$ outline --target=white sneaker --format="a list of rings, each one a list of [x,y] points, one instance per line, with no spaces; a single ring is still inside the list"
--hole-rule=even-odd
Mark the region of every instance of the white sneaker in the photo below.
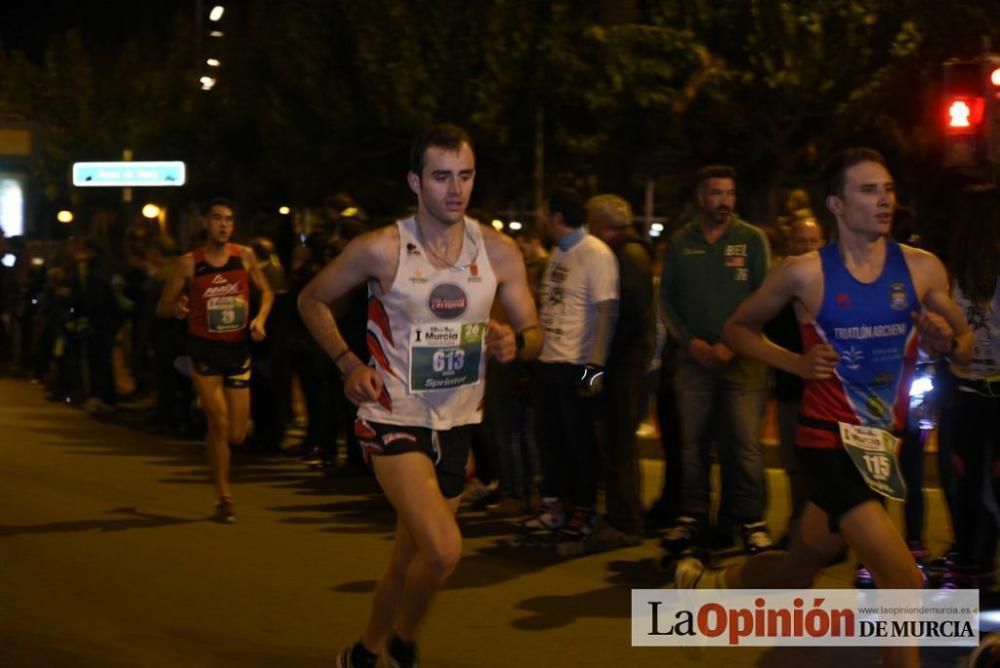
[[[746,551],[751,554],[755,554],[775,548],[774,543],[769,533],[766,523],[762,521],[742,525],[741,530],[741,534]]]

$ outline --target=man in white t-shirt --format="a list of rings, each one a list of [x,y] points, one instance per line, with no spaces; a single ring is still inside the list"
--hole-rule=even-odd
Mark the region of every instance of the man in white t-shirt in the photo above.
[[[521,522],[520,529],[529,532],[557,532],[560,540],[583,540],[591,533],[595,516],[599,459],[595,437],[594,419],[597,409],[595,398],[600,392],[606,358],[616,321],[618,298],[618,267],[614,254],[606,244],[582,229],[586,214],[584,200],[572,189],[557,189],[551,193],[544,216],[544,228],[555,244],[542,278],[540,294],[540,319],[545,336],[536,376],[536,411],[537,433],[543,472],[541,508],[538,515]]]

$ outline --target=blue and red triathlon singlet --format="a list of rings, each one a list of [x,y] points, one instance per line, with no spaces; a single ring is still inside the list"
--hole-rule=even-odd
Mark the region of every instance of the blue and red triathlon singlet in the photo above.
[[[227,243],[228,259],[222,267],[213,266],[206,261],[204,248],[193,250],[194,274],[189,291],[188,334],[206,340],[224,343],[246,343],[250,299],[249,276],[242,259],[239,245]]]
[[[833,377],[825,380],[806,380],[795,443],[804,448],[842,448],[837,422],[880,428],[898,435],[904,427],[908,408],[909,389],[918,353],[917,336],[911,317],[911,312],[919,312],[921,308],[901,247],[896,242],[887,240],[885,263],[880,277],[872,283],[863,283],[854,278],[843,264],[837,244],[832,244],[819,251],[823,271],[824,293],[820,311],[814,322],[801,325],[803,349],[807,351],[817,344],[827,343],[832,345],[840,357]]]

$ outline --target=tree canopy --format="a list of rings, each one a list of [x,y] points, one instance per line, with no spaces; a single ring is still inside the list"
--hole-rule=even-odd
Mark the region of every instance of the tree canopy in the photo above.
[[[739,0],[648,0],[641,3],[493,0],[454,3],[425,0],[290,0],[281,3],[247,0],[228,11],[217,86],[207,93],[199,89],[195,26],[187,14],[177,15],[170,38],[161,42],[136,39],[118,48],[110,64],[88,49],[78,30],[53,36],[40,62],[0,47],[0,119],[30,121],[38,129],[36,177],[53,199],[66,191],[69,162],[118,158],[126,147],[139,159],[185,159],[190,165],[191,193],[229,192],[246,201],[314,204],[331,191],[350,190],[372,211],[392,214],[410,201],[403,179],[410,137],[431,122],[446,120],[466,125],[477,142],[480,177],[476,196],[487,207],[531,206],[532,177],[544,150],[545,180],[568,176],[636,199],[644,179],[657,178],[668,201],[682,193],[693,171],[706,162],[730,162],[740,169],[749,188],[762,190],[811,179],[825,154],[847,143],[866,142],[920,167],[934,164],[939,63],[950,56],[968,57],[982,51],[982,32],[1000,24],[1000,4],[957,0],[945,10],[934,0]]]

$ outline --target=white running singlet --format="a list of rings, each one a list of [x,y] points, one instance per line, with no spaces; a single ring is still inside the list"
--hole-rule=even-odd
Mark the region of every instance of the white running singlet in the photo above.
[[[378,370],[384,382],[384,390],[377,403],[361,404],[358,417],[378,423],[423,427],[441,431],[454,427],[481,422],[486,361],[485,334],[491,308],[497,289],[497,281],[486,251],[481,228],[475,220],[466,217],[462,249],[456,264],[439,270],[430,263],[419,237],[415,217],[396,222],[400,239],[399,257],[393,285],[378,298],[369,286],[367,341],[371,365]]]

